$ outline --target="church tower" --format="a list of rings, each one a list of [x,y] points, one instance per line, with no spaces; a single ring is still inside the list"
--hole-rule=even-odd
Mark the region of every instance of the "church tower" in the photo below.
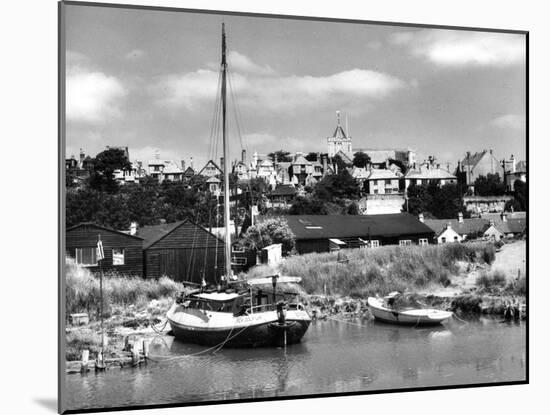
[[[347,136],[340,122],[340,111],[336,111],[337,119],[337,125],[332,137],[327,137],[328,152],[328,156],[332,157],[340,151],[344,152],[350,157],[352,153],[352,140],[351,136]]]

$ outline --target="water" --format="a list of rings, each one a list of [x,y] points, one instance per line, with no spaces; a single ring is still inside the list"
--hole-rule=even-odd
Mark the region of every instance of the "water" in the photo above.
[[[115,369],[102,373],[67,375],[68,405],[69,409],[172,403],[345,392],[513,381],[526,380],[526,332],[524,323],[502,323],[495,319],[481,318],[464,324],[454,321],[437,328],[417,328],[393,326],[365,320],[350,320],[346,323],[330,320],[312,323],[301,344],[282,349],[223,349],[214,354],[206,353],[190,356],[205,350],[204,347],[182,343],[169,336],[158,338],[150,350],[152,354],[166,356],[163,363],[150,363],[145,367],[133,369]]]

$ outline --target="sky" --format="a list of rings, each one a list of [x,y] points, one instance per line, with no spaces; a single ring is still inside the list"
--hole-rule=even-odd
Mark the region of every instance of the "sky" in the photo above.
[[[249,155],[282,149],[293,152],[327,151],[326,139],[336,128],[336,111],[341,111],[342,123],[356,148],[410,148],[416,150],[419,162],[431,155],[441,162],[454,166],[466,153],[492,149],[498,159],[509,158],[512,153],[519,160],[526,158],[526,65],[525,35],[519,34],[452,30],[358,23],[350,23],[165,11],[121,9],[68,4],[66,15],[66,156],[78,155],[80,149],[92,156],[110,146],[128,146],[131,161],[153,159],[156,151],[164,159],[194,161],[194,168],[200,168],[209,158],[220,159],[221,144],[212,145],[217,92],[221,49],[221,23],[226,25],[230,87],[228,117],[231,160],[237,158],[244,147]]]

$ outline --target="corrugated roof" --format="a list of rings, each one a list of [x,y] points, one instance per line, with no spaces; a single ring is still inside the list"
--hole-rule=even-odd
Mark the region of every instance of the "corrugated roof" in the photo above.
[[[295,235],[297,239],[321,239],[359,237],[370,237],[383,236],[388,237],[395,236],[433,233],[432,229],[422,223],[414,216],[407,213],[398,213],[396,214],[366,215],[291,215],[283,216]]]

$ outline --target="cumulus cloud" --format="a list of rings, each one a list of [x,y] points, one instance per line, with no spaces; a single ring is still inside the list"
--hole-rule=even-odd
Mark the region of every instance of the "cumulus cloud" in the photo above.
[[[390,42],[396,45],[407,47],[411,54],[425,58],[434,63],[443,66],[462,66],[471,65],[478,66],[501,65],[511,65],[525,62],[525,39],[523,35],[499,33],[493,33],[466,31],[427,29],[413,32],[400,32],[390,35]]]
[[[228,55],[228,62],[233,71],[261,75],[274,75],[277,73],[268,65],[259,65],[255,63],[248,57],[235,51],[231,51]]]
[[[490,124],[498,128],[506,129],[510,129],[521,130],[525,129],[525,116],[518,114],[506,114],[495,118],[491,120]]]
[[[127,94],[127,90],[121,81],[116,77],[105,73],[92,67],[88,58],[81,54],[75,53],[67,54],[66,99],[66,116],[68,120],[90,123],[102,123],[114,117],[121,116],[120,101]]]
[[[249,74],[233,73],[231,84],[241,106],[256,110],[283,111],[292,111],[301,107],[312,107],[327,104],[333,106],[351,102],[364,103],[385,97],[406,86],[404,82],[390,75],[370,70],[354,69],[323,76],[299,76],[295,75],[285,76],[277,75],[263,67],[262,71],[257,71],[257,65],[241,54],[241,70],[246,67],[250,70]],[[201,69],[193,72],[167,76],[160,80],[152,89],[158,104],[169,107],[184,107],[191,110],[206,102],[212,103],[217,93],[218,73],[208,69]]]

